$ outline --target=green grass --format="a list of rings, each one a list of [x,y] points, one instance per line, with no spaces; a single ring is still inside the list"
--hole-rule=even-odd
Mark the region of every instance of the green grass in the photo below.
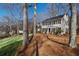
[[[16,51],[19,46],[21,46],[22,42],[22,36],[20,35],[16,36],[13,36],[8,38],[2,39],[0,41],[0,56],[11,56],[15,55]]]

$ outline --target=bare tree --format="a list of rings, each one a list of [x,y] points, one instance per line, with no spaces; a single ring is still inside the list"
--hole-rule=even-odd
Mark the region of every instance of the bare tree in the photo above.
[[[17,34],[19,34],[19,22],[18,21],[19,21],[19,19],[21,19],[22,18],[22,8],[21,8],[22,7],[21,4],[4,4],[3,6],[4,6],[4,9],[7,10],[8,13],[8,16],[10,16],[10,18],[15,21],[17,27],[16,28],[17,28]],[[17,13],[17,16],[16,16],[16,13]],[[18,12],[18,13],[17,12]]]
[[[57,15],[57,11],[56,4],[54,3],[50,4],[49,5],[48,10],[50,14],[50,16],[56,17],[55,16]]]
[[[70,47],[75,48],[77,47],[76,40],[76,33],[77,25],[76,27],[77,15],[76,4],[74,3],[70,3],[69,6],[70,6],[71,14],[71,18],[69,22],[70,23],[69,26],[70,27],[69,30],[69,43]]]
[[[51,3],[53,4],[49,4],[48,11],[49,11],[49,15],[52,17],[54,17],[58,15],[61,15],[65,13],[68,13],[69,9],[69,8],[68,4],[64,3],[60,3],[56,4],[57,3]],[[60,6],[59,7],[59,5],[60,5]],[[61,13],[61,11],[62,11],[62,12]]]
[[[33,35],[37,34],[36,33],[36,20],[37,22],[36,17],[36,2],[34,5],[34,12],[33,23]]]
[[[23,47],[27,46],[29,44],[28,31],[28,5],[29,4],[25,3],[23,5]]]
[[[11,4],[7,6],[9,12],[13,19],[14,18],[15,19],[17,31],[16,31],[18,35],[19,33],[19,28],[18,17],[15,16],[16,12],[18,12],[17,9],[18,11],[17,7],[15,10],[15,7],[17,4],[16,5],[12,4],[11,6]],[[12,7],[13,9],[14,10],[11,9]]]
[[[9,18],[11,17],[5,16],[3,17],[7,20],[7,24],[9,28],[9,31],[8,33],[9,35],[12,30],[12,24],[11,26],[12,20]]]

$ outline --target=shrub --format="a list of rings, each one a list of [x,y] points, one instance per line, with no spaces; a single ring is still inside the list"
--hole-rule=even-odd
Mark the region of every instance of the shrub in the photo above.
[[[57,31],[54,32],[55,35],[61,34],[60,33],[64,31],[59,28],[55,30]]]

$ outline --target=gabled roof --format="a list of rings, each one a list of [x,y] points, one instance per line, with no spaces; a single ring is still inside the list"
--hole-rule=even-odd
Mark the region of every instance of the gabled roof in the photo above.
[[[61,18],[65,15],[60,15],[58,16],[49,18],[41,22],[44,23],[42,22],[47,22],[53,20],[51,21],[56,20]]]

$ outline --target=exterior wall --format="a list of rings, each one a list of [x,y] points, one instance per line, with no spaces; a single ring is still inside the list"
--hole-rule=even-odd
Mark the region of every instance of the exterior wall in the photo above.
[[[68,28],[68,16],[67,15],[63,15],[65,16],[62,18],[61,25],[61,29],[64,31],[60,34],[64,34],[69,31],[67,30]]]
[[[52,33],[56,31],[56,29],[60,28],[63,32],[61,32],[61,34],[65,34],[67,32],[68,26],[68,17],[69,16],[65,15],[60,19],[61,18],[57,19],[56,20],[56,21],[45,22],[40,24],[41,25],[41,29],[43,33]]]

